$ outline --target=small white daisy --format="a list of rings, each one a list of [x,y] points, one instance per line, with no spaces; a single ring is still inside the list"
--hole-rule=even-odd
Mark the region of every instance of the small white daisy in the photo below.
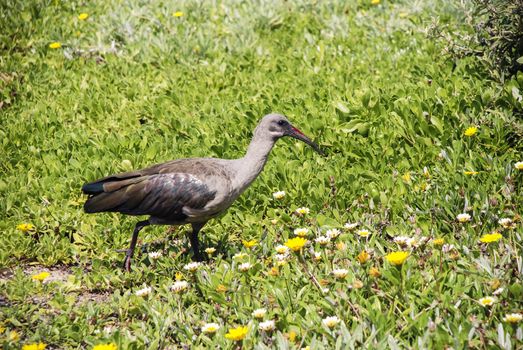
[[[190,272],[195,272],[200,268],[201,264],[200,262],[192,262],[187,264],[182,268]]]
[[[330,316],[323,319],[322,322],[325,326],[329,328],[333,328],[337,326],[341,321],[340,320],[337,316]]]
[[[261,308],[257,309],[252,312],[252,316],[257,319],[263,319],[265,316],[267,312],[268,311],[264,308]]]
[[[179,293],[187,289],[189,285],[187,281],[179,280],[181,281],[176,281],[172,286],[171,284],[170,290],[176,293]]]
[[[143,297],[148,295],[152,292],[152,288],[150,287],[145,287],[141,289],[136,291],[135,294],[136,296]]]
[[[341,279],[345,278],[348,274],[349,271],[346,269],[334,269],[332,272],[332,273],[336,278]]]
[[[344,228],[350,231],[351,230],[353,230],[359,226],[359,224],[357,223],[346,223],[344,226]]]
[[[471,216],[469,214],[465,213],[460,213],[462,214],[458,214],[456,218],[458,221],[459,222],[463,223],[468,222],[471,220]]]
[[[334,239],[338,237],[341,233],[338,229],[330,229],[326,231],[325,235],[331,239]]]
[[[251,264],[252,263],[247,262],[243,263],[238,266],[238,270],[242,272],[245,272],[252,268],[253,265]]]
[[[315,242],[319,243],[321,245],[327,245],[332,240],[329,237],[325,236],[320,236],[315,239]]]
[[[299,237],[304,237],[308,235],[309,229],[307,228],[297,228],[294,230],[294,234]]]
[[[161,251],[158,251],[154,252],[150,252],[148,255],[150,259],[155,260],[159,259],[163,255]]]
[[[275,248],[276,252],[279,254],[284,254],[288,252],[289,250],[289,248],[284,245],[277,245]]]
[[[285,191],[277,191],[272,194],[274,199],[275,199],[279,200],[284,198],[286,194]]]
[[[219,324],[215,323],[206,323],[201,329],[202,333],[211,334],[212,334],[216,332],[221,328]]]
[[[306,207],[301,207],[296,209],[296,213],[298,213],[300,215],[306,215],[310,213],[310,209]]]
[[[273,320],[266,320],[268,321],[261,322],[259,325],[259,330],[267,332],[272,331],[275,329],[275,321]]]

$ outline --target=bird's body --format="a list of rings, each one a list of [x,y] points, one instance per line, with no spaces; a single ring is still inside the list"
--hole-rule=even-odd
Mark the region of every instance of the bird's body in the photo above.
[[[278,138],[288,135],[299,139],[309,144],[320,152],[319,148],[297,129],[291,126],[282,115],[273,114],[264,117],[254,132],[253,138],[244,157],[236,159],[196,158],[179,159],[156,165],[140,170],[112,175],[84,185],[81,190],[90,196],[83,207],[87,213],[106,212],[118,212],[130,215],[150,215],[149,219],[138,223],[134,231],[131,246],[126,257],[125,268],[129,271],[131,258],[139,231],[144,227],[151,224],[172,225],[192,224],[193,230],[190,237],[196,259],[200,259],[197,234],[206,222],[227,210],[231,205],[262,171],[272,147]]]

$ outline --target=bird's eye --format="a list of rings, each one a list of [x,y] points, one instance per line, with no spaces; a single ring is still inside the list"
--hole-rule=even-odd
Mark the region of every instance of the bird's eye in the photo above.
[[[278,125],[283,126],[288,124],[288,122],[284,120],[279,120],[277,123]]]

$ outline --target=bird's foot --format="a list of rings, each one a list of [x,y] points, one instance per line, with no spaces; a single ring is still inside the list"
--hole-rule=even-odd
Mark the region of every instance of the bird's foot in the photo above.
[[[123,267],[126,272],[130,272],[131,268],[131,257],[128,252],[127,252],[126,256],[124,260]]]

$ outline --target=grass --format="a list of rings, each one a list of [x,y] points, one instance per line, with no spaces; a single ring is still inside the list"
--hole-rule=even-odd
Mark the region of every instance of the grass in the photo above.
[[[454,61],[442,55],[446,43],[428,38],[426,32],[436,18],[448,31],[464,31],[462,9],[446,1],[319,2],[176,2],[134,0],[125,2],[7,2],[0,12],[0,115],[0,218],[0,306],[0,342],[6,350],[41,341],[49,348],[78,349],[113,343],[120,349],[196,347],[201,348],[328,348],[521,348],[523,326],[502,321],[506,314],[523,311],[521,206],[523,172],[514,168],[523,151],[514,138],[523,129],[516,112],[521,110],[522,74],[501,85],[488,77],[485,70],[471,58]],[[121,272],[122,250],[127,248],[136,218],[112,214],[84,215],[81,184],[103,176],[177,158],[207,156],[234,158],[243,155],[258,119],[270,111],[281,111],[329,152],[328,158],[319,157],[304,145],[285,138],[278,142],[263,173],[222,218],[209,222],[200,235],[204,246],[216,248],[209,261],[192,274],[183,268],[190,260],[186,228],[148,227],[140,234],[140,247],[131,274]],[[308,245],[279,264],[274,247],[294,237],[294,229],[308,227]],[[268,310],[263,319],[275,321],[275,331],[263,332],[251,312],[262,307]],[[224,337],[230,329],[248,325],[246,339],[237,342]],[[325,247],[313,241],[331,228],[342,233]],[[384,258],[393,251],[408,251],[410,256],[397,267]],[[503,237],[494,243],[480,243],[481,236],[498,230]],[[175,280],[187,281],[190,287],[178,294],[169,289]],[[214,335],[201,332],[201,326],[212,321],[221,326]],[[483,307],[479,300],[497,293],[495,304]],[[330,329],[321,320],[336,315],[340,322]],[[503,228],[498,222],[502,218],[513,219],[513,228]],[[399,242],[398,235],[416,239],[410,246]],[[333,269],[347,269],[345,278],[335,278]],[[456,217],[467,212],[472,220],[460,224]],[[31,277],[45,271],[51,274],[41,282]],[[153,290],[144,297],[135,293],[148,285]],[[244,261],[253,264],[245,273],[237,269]],[[241,241],[256,240],[257,244],[248,250]],[[310,214],[296,215],[298,207],[310,208]],[[477,126],[475,135],[464,136],[466,128]],[[280,201],[271,196],[275,191],[287,192]],[[355,232],[366,228],[371,234],[364,239]],[[31,230],[16,229],[23,222],[34,226]],[[345,223],[359,223],[356,230],[344,228]],[[149,252],[162,252],[160,259],[151,259]],[[57,50],[48,46],[54,41],[62,44]],[[90,14],[86,20],[77,19],[80,13]]]

